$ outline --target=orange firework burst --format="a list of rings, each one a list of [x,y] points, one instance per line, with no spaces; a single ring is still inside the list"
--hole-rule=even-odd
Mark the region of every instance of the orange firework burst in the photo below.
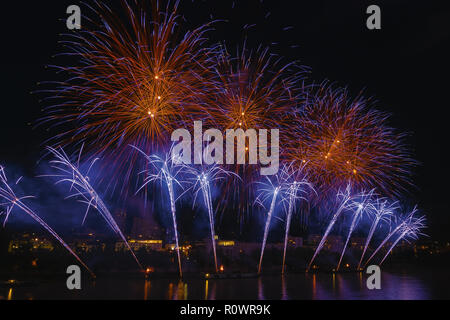
[[[313,89],[307,99],[304,107],[297,115],[292,124],[293,128],[290,147],[287,151],[288,158],[305,164],[316,187],[325,194],[331,190],[336,190],[350,182],[355,188],[366,189],[376,188],[378,192],[389,196],[397,195],[406,190],[407,186],[411,184],[410,175],[411,169],[415,164],[405,143],[405,134],[399,134],[392,128],[387,125],[388,115],[370,107],[370,101],[361,96],[351,99],[346,89],[333,89],[330,85],[324,84]]]
[[[299,85],[303,78],[305,71],[294,63],[282,65],[280,59],[276,60],[269,52],[268,48],[264,49],[260,48],[254,52],[249,52],[245,47],[236,58],[231,57],[224,49],[218,60],[217,65],[218,90],[212,113],[214,125],[224,129],[256,129],[278,129],[284,121],[286,116],[298,104],[301,91]]]
[[[100,17],[101,23],[92,25],[91,30],[69,35],[70,39],[63,42],[69,51],[68,55],[77,60],[77,65],[72,67],[55,67],[69,76],[69,80],[59,83],[54,98],[62,102],[48,109],[48,115],[42,122],[50,122],[57,126],[63,125],[63,132],[52,140],[59,144],[73,144],[83,142],[90,151],[109,157],[113,156],[119,172],[127,162],[129,145],[133,144],[148,152],[154,152],[167,145],[172,131],[178,128],[188,119],[203,112],[203,105],[208,94],[211,65],[212,49],[205,45],[205,33],[210,29],[208,24],[186,33],[181,31],[177,11],[178,2],[174,5],[161,9],[158,1],[154,1],[152,9],[136,3],[132,5],[123,0],[125,18],[118,16],[105,4],[98,2],[93,10],[95,15]],[[74,126],[73,130],[67,130],[67,124]]]
[[[266,129],[280,129],[280,144],[284,145],[283,134],[284,125],[288,116],[297,105],[302,92],[300,85],[306,71],[293,63],[283,65],[280,59],[276,59],[269,53],[268,49],[259,49],[254,52],[249,52],[245,47],[236,57],[231,57],[225,48],[217,61],[217,89],[216,98],[211,108],[208,126],[225,130],[229,129],[236,130],[241,129],[245,131],[251,129],[257,130]],[[233,206],[233,210],[241,220],[241,225],[246,214],[251,212],[254,196],[252,184],[259,175],[260,168],[255,165],[242,165],[236,164],[227,168],[240,176],[242,180],[238,181],[239,186],[230,183],[227,187],[228,192],[224,194],[222,200]],[[249,151],[249,144],[246,140],[246,150]],[[247,153],[246,164],[249,161]]]

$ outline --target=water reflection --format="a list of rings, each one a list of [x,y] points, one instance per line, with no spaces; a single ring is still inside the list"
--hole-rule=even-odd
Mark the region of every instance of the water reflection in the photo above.
[[[182,281],[179,281],[179,282],[175,284],[171,282],[169,283],[166,296],[168,300],[188,300],[188,284]]]
[[[334,296],[336,293],[336,275],[334,272],[332,275],[332,290]]]
[[[211,289],[210,300],[216,300],[216,288],[217,282],[215,281],[213,282],[212,283]]]
[[[281,276],[282,284],[282,293],[281,300],[289,300],[289,297],[287,293],[286,282],[286,276],[284,275]]]
[[[363,277],[362,272],[358,272],[359,281],[360,289],[364,289]]]
[[[183,289],[184,295],[184,300],[188,300],[188,287],[187,283],[185,284],[184,285],[184,291]]]
[[[337,281],[338,287],[338,291],[337,289],[338,295],[338,297],[345,297],[346,294],[348,289],[346,288],[345,281],[343,278],[342,274],[336,274]],[[353,275],[354,277],[354,274]]]
[[[313,286],[312,291],[312,295],[313,297],[311,298],[315,299],[317,298],[316,279],[316,274],[313,274],[313,279],[312,286]]]
[[[151,281],[147,280],[145,281],[144,292],[144,299],[145,301],[149,300],[150,295],[151,291],[150,292],[151,288]]]
[[[168,293],[168,297],[167,299],[169,300],[173,300],[173,283],[171,283],[169,284]]]
[[[382,278],[382,290],[369,290],[366,286],[367,275],[363,273],[349,273],[287,274],[283,276],[267,276],[251,279],[227,279],[223,280],[207,279],[186,279],[182,281],[171,279],[155,279],[147,280],[136,278],[98,278],[95,284],[90,282],[83,285],[83,291],[68,291],[64,281],[44,281],[34,286],[28,287],[0,288],[0,299],[11,300],[22,300],[35,299],[39,300],[52,299],[75,300],[103,299],[112,300],[118,299],[171,300],[195,300],[202,299],[206,300],[247,299],[274,300],[279,299],[288,300],[333,299],[422,299],[434,298],[439,299],[450,299],[450,292],[444,289],[449,288],[450,280],[446,273],[438,274],[434,271],[430,277],[425,272],[416,275],[383,273]]]
[[[265,300],[264,291],[263,281],[261,277],[259,278],[258,279],[258,300]]]

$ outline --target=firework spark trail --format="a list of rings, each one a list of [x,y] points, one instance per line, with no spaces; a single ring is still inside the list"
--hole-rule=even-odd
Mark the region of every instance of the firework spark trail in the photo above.
[[[259,203],[264,209],[266,200],[271,199],[271,204],[269,209],[267,215],[258,269],[259,274],[261,270],[263,258],[271,223],[278,199],[283,204],[285,212],[287,211],[286,233],[288,234],[290,225],[290,223],[296,200],[301,199],[306,199],[301,196],[307,186],[312,187],[304,178],[299,181],[295,181],[295,179],[300,177],[301,170],[297,171],[293,169],[293,163],[285,164],[274,177],[272,182],[272,180],[266,176],[267,183],[259,182],[262,187],[260,190],[255,202]],[[286,210],[286,202],[288,202],[288,207]]]
[[[290,196],[289,200],[288,211],[286,221],[285,231],[284,248],[283,254],[282,271],[283,276],[285,272],[285,268],[286,254],[288,241],[289,235],[290,226],[292,217],[292,214],[294,210],[295,202],[295,198],[294,200],[295,195],[294,194]]]
[[[276,187],[274,191],[273,189],[273,194],[270,208],[267,215],[263,240],[261,251],[259,264],[258,269],[258,273],[261,273],[261,269],[263,257],[269,231],[270,225],[272,219],[272,215],[274,211],[278,195],[280,191],[280,187]]]
[[[80,172],[79,165],[79,160],[83,149],[81,149],[77,165],[73,164],[62,148],[58,151],[57,149],[51,147],[47,147],[47,150],[57,159],[49,161],[52,167],[60,173],[56,174],[43,176],[46,177],[51,177],[59,179],[56,184],[66,183],[70,184],[70,191],[74,192],[66,198],[81,198],[80,202],[87,204],[87,207],[83,222],[84,223],[91,207],[95,208],[100,214],[111,228],[124,242],[130,251],[133,257],[141,269],[144,269],[129,244],[106,205],[89,182],[89,171],[98,159],[93,160],[85,176]]]
[[[210,223],[210,228],[211,238],[213,249],[214,258],[216,274],[218,271],[218,266],[216,249],[215,236],[215,230],[214,219],[215,217],[212,205],[211,195],[211,191],[210,187],[209,182],[204,182],[205,184],[203,188],[202,187],[203,191],[204,202],[205,201],[207,205],[208,215]]]
[[[258,191],[260,192],[255,201],[255,202],[260,204],[264,209],[266,200],[271,199],[270,207],[267,215],[264,232],[263,239],[260,256],[260,259],[258,267],[258,273],[261,273],[262,262],[269,232],[271,222],[273,213],[275,209],[277,199],[282,189],[283,182],[281,176],[286,172],[284,168],[280,173],[275,176],[276,184],[270,179],[266,176],[268,183],[264,183],[260,182],[263,187]]]
[[[17,197],[14,191],[9,184],[3,167],[0,165],[0,198],[7,202],[0,203],[0,206],[6,206],[6,217],[4,223],[4,227],[7,222],[12,210],[15,206],[20,209],[27,214],[36,221],[43,227],[68,250],[71,255],[90,273],[93,278],[95,275],[89,268],[81,259],[66,243],[51,227],[36,214],[33,210],[23,203],[23,200],[31,198],[34,198],[30,196]]]
[[[400,218],[401,220],[393,230],[391,230],[385,238],[376,249],[373,253],[368,259],[365,264],[366,267],[368,264],[376,255],[386,243],[388,241],[398,232],[402,230],[404,230],[405,226],[406,225],[411,222],[414,218],[414,214],[417,212],[417,208],[414,208],[413,211],[403,218]]]
[[[135,146],[130,146],[145,157],[149,165],[154,168],[157,172],[156,174],[152,173],[152,169],[147,169],[142,172],[147,176],[145,176],[143,185],[139,188],[138,192],[154,181],[159,181],[166,184],[170,200],[170,207],[176,244],[176,249],[178,261],[179,273],[180,277],[183,277],[180,251],[176,212],[176,202],[179,198],[175,198],[174,185],[175,184],[179,186],[183,189],[181,182],[176,178],[183,169],[183,167],[177,156],[173,156],[172,147],[166,155],[164,159],[156,155],[148,155],[144,152]]]
[[[288,183],[287,191],[283,193],[284,200],[286,199],[288,203],[286,218],[285,234],[284,243],[283,257],[282,270],[283,275],[285,271],[285,266],[287,247],[292,216],[295,210],[297,201],[300,200],[309,201],[306,197],[302,196],[302,194],[306,193],[306,187],[315,192],[315,191],[311,184],[304,177],[299,181],[295,181],[289,184]],[[295,175],[299,175],[302,171],[303,167],[301,167]]]
[[[356,208],[356,210],[353,215],[353,217],[346,240],[337,266],[336,271],[339,271],[342,260],[345,254],[345,252],[351,237],[361,217],[367,209],[368,204],[369,205],[374,192],[374,190],[370,190],[372,191],[366,193],[364,191],[357,197],[360,198],[352,203],[351,207]]]
[[[401,229],[401,233],[391,246],[381,261],[379,265],[381,266],[385,260],[395,247],[399,241],[404,240],[408,241],[408,239],[417,239],[419,234],[422,234],[421,231],[425,226],[425,217],[416,218],[412,216],[407,219],[407,220]]]
[[[393,215],[395,210],[398,209],[397,202],[391,203],[390,205],[386,199],[377,198],[374,204],[371,204],[369,208],[369,213],[373,214],[375,217],[373,221],[366,240],[363,252],[359,261],[357,269],[360,270],[361,265],[375,231],[378,225],[382,221],[386,221]]]
[[[323,247],[328,236],[337,220],[340,216],[343,211],[348,208],[349,205],[353,199],[354,196],[351,195],[351,191],[350,184],[348,184],[344,192],[339,191],[337,197],[342,199],[339,207],[333,216],[315,252],[306,270],[309,271],[315,259],[320,252]]]
[[[210,231],[216,272],[219,271],[216,251],[215,230],[215,213],[213,207],[212,201],[211,184],[223,180],[232,175],[238,178],[240,177],[235,174],[223,169],[217,165],[212,165],[206,168],[202,167],[197,168],[189,165],[183,165],[184,170],[188,175],[192,176],[191,180],[193,180],[194,199],[193,204],[195,204],[198,195],[200,191],[202,192],[204,203],[207,209],[210,225]]]

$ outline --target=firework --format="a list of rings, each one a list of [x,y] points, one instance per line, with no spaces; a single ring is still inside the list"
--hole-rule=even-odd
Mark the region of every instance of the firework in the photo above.
[[[0,165],[0,199],[5,202],[0,203],[0,207],[6,207],[4,225],[5,227],[8,220],[13,209],[16,207],[31,217],[43,227],[68,250],[77,261],[94,277],[95,277],[94,273],[90,269],[54,230],[31,209],[23,201],[34,197],[28,196],[18,197],[8,182],[4,168]],[[16,184],[21,180],[19,179]]]
[[[182,172],[183,168],[179,159],[177,159],[178,155],[173,155],[172,148],[166,153],[164,159],[156,155],[148,155],[134,145],[133,148],[143,155],[150,166],[150,168],[141,172],[141,174],[145,174],[144,183],[138,191],[144,188],[149,184],[153,182],[158,181],[165,184],[169,193],[171,214],[175,237],[179,271],[180,277],[183,275],[182,270],[177,222],[176,213],[176,201],[179,199],[175,197],[175,192],[174,188],[176,184],[184,190],[183,182],[177,179],[177,176]],[[156,170],[156,174],[152,172]]]
[[[72,163],[70,159],[61,147],[59,151],[51,147],[47,147],[48,151],[55,157],[55,160],[51,160],[50,164],[58,173],[46,176],[56,178],[59,180],[55,184],[69,184],[71,193],[67,198],[78,198],[80,202],[86,204],[87,207],[83,222],[84,223],[91,208],[96,209],[111,228],[126,244],[132,255],[141,269],[143,268],[122,232],[105,204],[90,183],[89,172],[92,167],[98,159],[93,160],[85,174],[81,173],[79,161],[81,156],[82,150],[80,152],[77,164]]]
[[[358,95],[355,99],[351,99],[346,89],[335,89],[327,84],[313,87],[305,100],[303,108],[299,109],[293,121],[289,148],[286,153],[288,159],[306,163],[309,176],[322,195],[321,199],[350,183],[354,189],[365,190],[375,189],[377,193],[388,196],[399,196],[411,183],[410,176],[411,168],[417,163],[411,159],[410,152],[405,143],[406,134],[399,134],[387,124],[389,115],[374,109],[370,100]]]
[[[299,167],[301,168],[291,177],[294,177],[294,181],[288,181],[284,191],[282,195],[283,197],[283,202],[287,202],[289,204],[285,206],[286,216],[285,235],[284,244],[283,256],[282,271],[283,275],[285,271],[285,266],[287,247],[289,234],[291,223],[292,216],[296,209],[296,205],[299,200],[308,201],[306,195],[308,192],[307,190],[315,192],[313,186],[308,182],[306,177],[303,174],[303,167]]]
[[[398,202],[391,203],[387,199],[381,198],[377,198],[369,207],[368,213],[374,217],[374,218],[365,243],[364,249],[358,264],[358,270],[360,270],[361,265],[366,252],[376,229],[380,222],[389,222],[394,213],[398,208]]]
[[[364,191],[358,196],[354,198],[357,199],[353,201],[349,209],[353,210],[353,218],[349,230],[339,261],[337,266],[336,271],[339,271],[340,266],[350,239],[356,227],[362,216],[367,210],[371,203],[370,202],[374,192],[374,190],[367,192]]]
[[[305,70],[294,63],[282,65],[281,59],[277,59],[269,52],[268,48],[260,48],[254,52],[249,51],[244,45],[242,50],[236,57],[232,57],[224,48],[217,62],[216,72],[219,79],[217,97],[217,102],[212,106],[213,124],[217,127],[224,129],[256,129],[265,129],[278,128],[297,105],[302,94],[302,90],[298,88],[299,84],[304,78]]]
[[[400,229],[400,234],[388,250],[386,254],[381,261],[380,264],[381,265],[392,251],[398,243],[400,240],[409,241],[410,239],[415,240],[417,239],[419,235],[425,235],[420,231],[426,227],[425,222],[425,218],[424,216],[417,218],[412,215],[407,218],[405,222]],[[416,210],[414,208],[414,213]]]
[[[402,238],[407,237],[415,238],[425,226],[425,218],[423,217],[417,218],[414,216],[418,210],[416,206],[410,213],[403,217],[398,217],[392,216],[391,222],[394,226],[388,234],[365,263],[365,267],[370,262],[383,247],[395,234],[400,233],[400,235],[395,241],[388,251],[389,254],[396,245]],[[387,254],[383,259],[383,261],[387,256]]]
[[[351,206],[355,196],[351,194],[351,188],[348,184],[344,191],[340,190],[337,194],[337,198],[339,203],[339,207],[332,217],[330,222],[311,260],[308,266],[307,270],[308,272],[310,268],[315,259],[320,252],[324,245],[327,238],[333,227],[344,210],[348,209]]]
[[[399,196],[411,186],[411,169],[416,165],[405,142],[405,134],[398,133],[388,125],[389,116],[373,108],[373,102],[359,94],[353,99],[346,89],[335,89],[327,83],[311,86],[304,85],[306,69],[294,63],[285,63],[266,48],[259,47],[252,51],[244,45],[235,56],[230,55],[224,46],[209,46],[207,36],[213,24],[205,24],[192,31],[183,30],[183,17],[178,15],[179,0],[163,6],[157,1],[121,0],[123,11],[116,13],[106,4],[96,0],[91,8],[94,19],[87,18],[83,30],[69,35],[61,42],[68,51],[61,55],[71,60],[69,65],[53,66],[66,80],[51,83],[51,90],[40,90],[48,95],[49,106],[39,124],[57,128],[58,134],[49,140],[51,144],[70,148],[86,146],[86,162],[95,163],[101,155],[111,168],[106,191],[120,186],[122,193],[128,193],[131,178],[136,179],[134,172],[146,159],[146,166],[143,170],[144,182],[139,190],[146,189],[152,181],[160,181],[168,190],[180,276],[183,276],[176,213],[176,186],[183,188],[188,182],[179,180],[177,175],[187,173],[191,178],[190,185],[194,192],[194,205],[200,192],[208,212],[216,272],[218,268],[215,238],[215,230],[221,218],[237,218],[241,230],[253,210],[253,203],[268,204],[258,272],[261,268],[269,231],[279,204],[283,205],[286,219],[282,270],[284,274],[287,247],[292,218],[301,200],[306,200],[306,189],[317,190],[321,203],[318,213],[326,212],[331,218],[307,269],[308,271],[344,212],[351,212],[352,220],[337,267],[338,271],[349,242],[364,213],[373,214],[374,218],[358,268],[361,264],[374,233],[382,221],[393,216],[394,207],[371,200],[373,192],[391,198]],[[245,164],[231,164],[198,168],[176,163],[171,150],[163,157],[155,156],[168,151],[171,132],[195,122],[204,123],[207,129],[258,131],[280,129],[281,159],[288,163],[277,176],[271,177],[257,197],[252,187],[259,178],[260,165],[250,164],[250,155],[245,155]],[[91,208],[96,208],[108,224],[130,247],[107,208],[90,184],[88,175],[79,171],[80,154],[77,165],[73,164],[62,149],[48,148],[57,159],[51,163],[61,173],[59,182],[70,183],[73,196],[88,205],[83,224]],[[399,235],[396,242],[415,237],[421,228],[411,220],[398,224],[385,241]],[[238,176],[240,181],[226,179],[219,201],[222,214],[213,209],[212,184],[230,175]],[[260,150],[268,147],[261,134],[257,140]],[[334,205],[337,192],[337,208],[323,210],[329,205]],[[355,195],[354,190],[373,190]],[[11,211],[9,206],[5,213],[7,221]],[[246,150],[250,151],[250,142],[245,141]],[[203,139],[194,143],[206,144]],[[302,209],[302,217],[308,216]]]
[[[272,219],[277,203],[278,202],[282,203],[287,214],[286,224],[285,251],[286,254],[287,236],[289,232],[290,224],[296,201],[304,199],[303,195],[308,187],[312,189],[312,186],[307,182],[305,178],[301,176],[301,172],[292,169],[294,165],[290,164],[288,165],[284,165],[277,175],[271,178],[265,177],[267,182],[257,182],[261,186],[258,191],[259,193],[255,201],[263,207],[270,198],[270,206],[267,215],[264,232],[258,269],[258,273],[261,273],[262,262]],[[284,255],[283,262],[285,259],[285,253]],[[284,269],[284,262],[283,264],[283,271]]]
[[[217,87],[215,95],[215,101],[211,104],[210,111],[211,117],[206,122],[208,126],[221,129],[221,131],[242,129],[244,131],[251,129],[258,130],[284,129],[287,117],[297,105],[302,92],[298,85],[304,78],[305,70],[294,63],[284,64],[272,55],[267,48],[260,48],[252,53],[244,44],[243,49],[234,58],[223,48],[222,53],[218,56],[216,69],[217,77]],[[227,168],[240,176],[243,181],[238,185],[229,184],[226,189],[236,192],[228,192],[221,200],[231,205],[223,207],[234,211],[237,215],[241,225],[249,214],[255,196],[250,187],[259,177],[258,171],[259,167],[255,165],[241,165],[237,164]],[[247,142],[245,150],[250,150]],[[250,159],[246,155],[246,164]],[[284,141],[280,141],[282,146]]]
[[[215,235],[215,213],[213,207],[212,195],[211,190],[211,185],[217,183],[222,180],[226,179],[232,175],[238,178],[238,176],[231,172],[225,170],[217,165],[213,165],[206,167],[197,167],[184,165],[184,172],[191,177],[189,179],[192,184],[192,189],[194,192],[194,199],[193,204],[195,204],[199,193],[202,192],[204,204],[207,208],[210,225],[210,231],[216,272],[219,271],[217,259]]]
[[[272,217],[275,207],[278,195],[279,195],[280,191],[280,187],[278,186],[271,191],[272,193],[271,203],[270,208],[267,214],[267,217],[264,232],[263,241],[261,251],[259,264],[258,269],[258,273],[262,272],[261,271],[263,257],[269,231]]]
[[[52,66],[60,73],[65,74],[68,80],[62,82],[52,83],[55,89],[45,91],[52,95],[48,98],[56,103],[46,109],[47,113],[39,124],[49,124],[62,130],[50,142],[60,145],[78,145],[85,143],[86,149],[91,156],[96,157],[100,155],[110,161],[109,165],[114,171],[112,177],[122,176],[127,182],[132,176],[131,168],[135,168],[136,154],[130,155],[129,145],[135,145],[147,153],[155,152],[167,146],[171,134],[174,130],[184,126],[186,120],[205,112],[204,104],[210,87],[208,75],[212,69],[211,50],[206,44],[206,36],[210,25],[205,25],[189,32],[182,31],[182,18],[177,14],[178,2],[163,8],[159,1],[152,1],[152,8],[147,8],[146,2],[130,4],[122,0],[123,16],[115,13],[106,4],[96,1],[93,9],[93,15],[100,18],[100,23],[86,24],[83,31],[68,35],[62,43],[68,51],[65,55],[78,62],[74,66]]]

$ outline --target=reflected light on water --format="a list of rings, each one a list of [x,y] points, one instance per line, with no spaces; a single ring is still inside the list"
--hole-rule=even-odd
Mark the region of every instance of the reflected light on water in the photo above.
[[[79,292],[69,292],[59,281],[47,282],[42,282],[34,286],[21,286],[16,288],[6,287],[0,291],[0,299],[10,300],[47,299],[119,299],[125,298],[150,300],[155,299],[179,300],[196,299],[212,300],[241,299],[258,299],[262,300],[281,299],[285,300],[320,299],[368,299],[372,300],[395,299],[449,299],[449,294],[441,289],[447,284],[445,277],[435,271],[432,278],[425,273],[411,273],[403,274],[384,272],[382,276],[382,290],[369,290],[366,285],[368,275],[364,273],[328,273],[290,274],[283,276],[265,276],[249,279],[228,279],[222,280],[200,279],[195,278],[182,281],[175,279],[132,279],[108,278],[98,279],[96,284],[90,283]]]
[[[317,287],[316,280],[316,274],[313,274],[313,278],[312,287],[313,292],[312,293],[313,299],[316,299],[317,293],[316,285]]]
[[[335,295],[336,291],[336,275],[337,274],[333,273],[332,278],[332,283],[333,295]]]
[[[7,300],[10,301],[12,300],[13,293],[13,289],[11,288],[10,287],[8,294]]]
[[[363,278],[362,272],[359,272],[358,275],[359,279],[360,289],[364,289],[365,288]]]
[[[168,299],[170,300],[174,300],[173,291],[173,283],[171,283],[169,284],[168,293]]]
[[[285,300],[289,300],[289,297],[287,292],[286,283],[286,279],[285,275],[282,275],[281,280],[282,278],[282,298],[280,299]]]
[[[265,300],[264,292],[264,288],[262,279],[261,276],[258,280],[258,299],[261,300]]]
[[[145,301],[149,300],[151,287],[151,282],[147,280],[145,281],[144,292],[144,299]]]
[[[337,274],[338,292],[338,296],[343,299],[348,295],[350,291],[348,289],[346,285],[345,280],[342,274]]]
[[[188,287],[187,283],[185,284],[184,285],[184,300],[188,300]]]
[[[218,282],[214,281],[212,283],[210,294],[210,300],[215,300],[216,298],[216,289],[217,283]]]
[[[184,281],[179,281],[175,288],[173,283],[169,283],[168,289],[167,292],[167,296],[169,300],[187,300],[188,298],[188,284],[183,282]]]
[[[398,298],[402,300],[418,300],[429,299],[429,292],[428,288],[424,288],[424,287],[421,281],[407,276],[402,276],[402,277],[398,284],[399,296]]]
[[[184,283],[181,281],[180,281],[177,286],[177,291],[176,300],[183,300],[185,295],[184,292]]]

